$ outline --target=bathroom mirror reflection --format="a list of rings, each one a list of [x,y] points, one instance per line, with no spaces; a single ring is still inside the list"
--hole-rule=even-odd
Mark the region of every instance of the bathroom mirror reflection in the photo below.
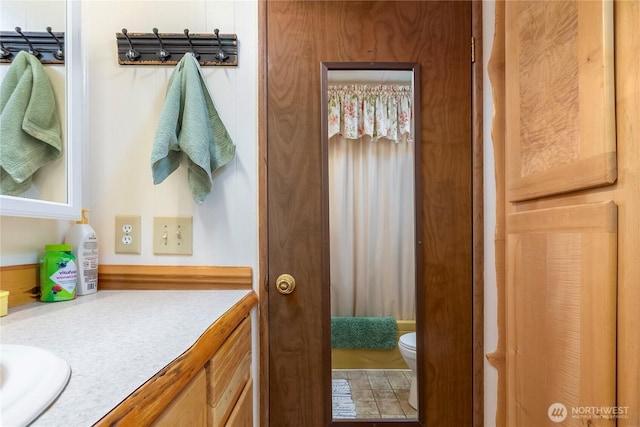
[[[79,137],[81,133],[81,119],[82,67],[79,53],[79,34],[80,2],[60,0],[37,0],[31,1],[1,0],[0,5],[0,28],[4,31],[14,31],[17,26],[26,35],[31,32],[46,32],[46,27],[51,27],[52,32],[65,32],[64,53],[65,64],[42,64],[45,77],[32,78],[31,89],[28,93],[28,106],[39,100],[31,99],[38,93],[48,93],[43,89],[46,85],[52,89],[53,99],[46,99],[39,104],[38,110],[30,108],[14,108],[16,104],[13,100],[22,95],[25,72],[34,75],[35,66],[31,62],[21,74],[11,67],[19,52],[10,49],[12,62],[0,63],[0,80],[3,84],[3,96],[12,101],[3,106],[2,119],[6,124],[11,120],[20,123],[34,115],[39,115],[32,120],[46,137],[36,139],[39,144],[56,155],[30,156],[41,160],[25,160],[24,152],[34,152],[34,145],[28,146],[18,128],[17,133],[1,132],[0,143],[2,159],[2,191],[0,197],[0,214],[8,216],[19,216],[43,218],[78,218],[80,210]],[[16,169],[15,164],[30,165],[28,172],[21,168]],[[52,140],[59,137],[59,147],[52,149]],[[17,162],[15,153],[23,153]],[[53,118],[44,121],[43,114]],[[10,86],[8,76],[12,78]]]
[[[323,124],[327,132],[324,139],[327,207],[331,324],[332,410],[334,422],[349,419],[366,420],[416,420],[418,416],[416,345],[416,221],[415,209],[416,108],[417,64],[354,64],[330,63],[323,69]]]

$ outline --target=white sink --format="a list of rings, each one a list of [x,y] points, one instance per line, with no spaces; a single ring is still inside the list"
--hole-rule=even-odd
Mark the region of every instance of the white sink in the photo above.
[[[11,427],[26,426],[36,418],[55,400],[65,387],[69,379],[71,371],[68,363],[56,355],[48,351],[37,347],[9,344],[0,346],[0,425],[4,427]]]

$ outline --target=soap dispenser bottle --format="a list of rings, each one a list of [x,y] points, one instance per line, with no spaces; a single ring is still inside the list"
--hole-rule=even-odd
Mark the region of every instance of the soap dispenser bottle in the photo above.
[[[71,245],[73,253],[76,257],[77,271],[77,295],[85,295],[97,292],[98,270],[98,238],[93,228],[89,224],[85,214],[91,210],[82,209],[82,219],[73,224],[66,236],[65,243]]]

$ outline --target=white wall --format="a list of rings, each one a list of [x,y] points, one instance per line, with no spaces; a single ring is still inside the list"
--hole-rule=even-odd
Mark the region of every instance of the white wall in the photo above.
[[[87,70],[86,130],[83,193],[85,207],[93,210],[89,221],[99,235],[100,264],[195,265],[239,265],[257,268],[257,1],[110,1],[84,0],[82,30]],[[124,27],[133,32],[149,32],[156,26],[161,32],[180,33],[187,27],[192,33],[211,32],[218,27],[222,33],[236,33],[239,40],[239,67],[203,67],[217,110],[236,145],[236,157],[215,175],[212,193],[201,207],[193,202],[187,182],[186,167],[182,166],[160,185],[153,186],[150,164],[150,153],[168,81],[173,70],[171,66],[118,66],[115,34]],[[3,217],[1,243],[2,265],[36,262],[44,244],[62,241],[68,225],[67,221],[31,220]],[[192,216],[194,229],[193,257],[155,256],[152,249],[153,216]],[[119,255],[114,252],[115,215],[140,215],[142,220],[142,250],[140,255]]]
[[[88,64],[88,126],[86,146],[89,151],[90,182],[86,205],[94,210],[90,219],[100,238],[101,264],[242,265],[257,267],[257,3],[252,1],[231,2],[209,1],[89,1],[84,6],[84,31]],[[154,26],[162,33],[181,33],[186,27],[193,33],[211,32],[218,27],[222,33],[237,33],[239,41],[239,67],[203,67],[216,108],[236,145],[236,157],[215,175],[212,192],[201,207],[194,203],[187,181],[186,164],[182,166],[159,185],[153,186],[150,163],[150,153],[168,82],[174,66],[121,66],[117,64],[115,34],[124,27],[131,32],[150,32]],[[193,216],[194,235],[193,256],[154,256],[153,251],[152,225],[154,216]],[[142,219],[142,255],[120,255],[114,253],[115,215],[140,215]]]
[[[495,0],[483,0],[482,4],[483,24],[483,105],[484,179],[484,354],[495,351],[497,344],[497,298],[494,237],[495,237],[496,211],[496,191],[493,144],[491,137],[491,130],[493,114],[493,101],[491,87],[487,71],[487,66],[491,53],[494,35],[495,17]],[[488,427],[495,426],[497,405],[497,370],[484,359],[484,425]]]

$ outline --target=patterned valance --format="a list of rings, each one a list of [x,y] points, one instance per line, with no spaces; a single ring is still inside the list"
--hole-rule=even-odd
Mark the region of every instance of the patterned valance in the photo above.
[[[373,142],[385,138],[395,142],[412,142],[412,87],[407,85],[383,85],[349,84],[347,85],[330,85],[328,89],[328,98],[329,138],[338,134],[349,139],[358,139],[364,136],[369,136]]]

